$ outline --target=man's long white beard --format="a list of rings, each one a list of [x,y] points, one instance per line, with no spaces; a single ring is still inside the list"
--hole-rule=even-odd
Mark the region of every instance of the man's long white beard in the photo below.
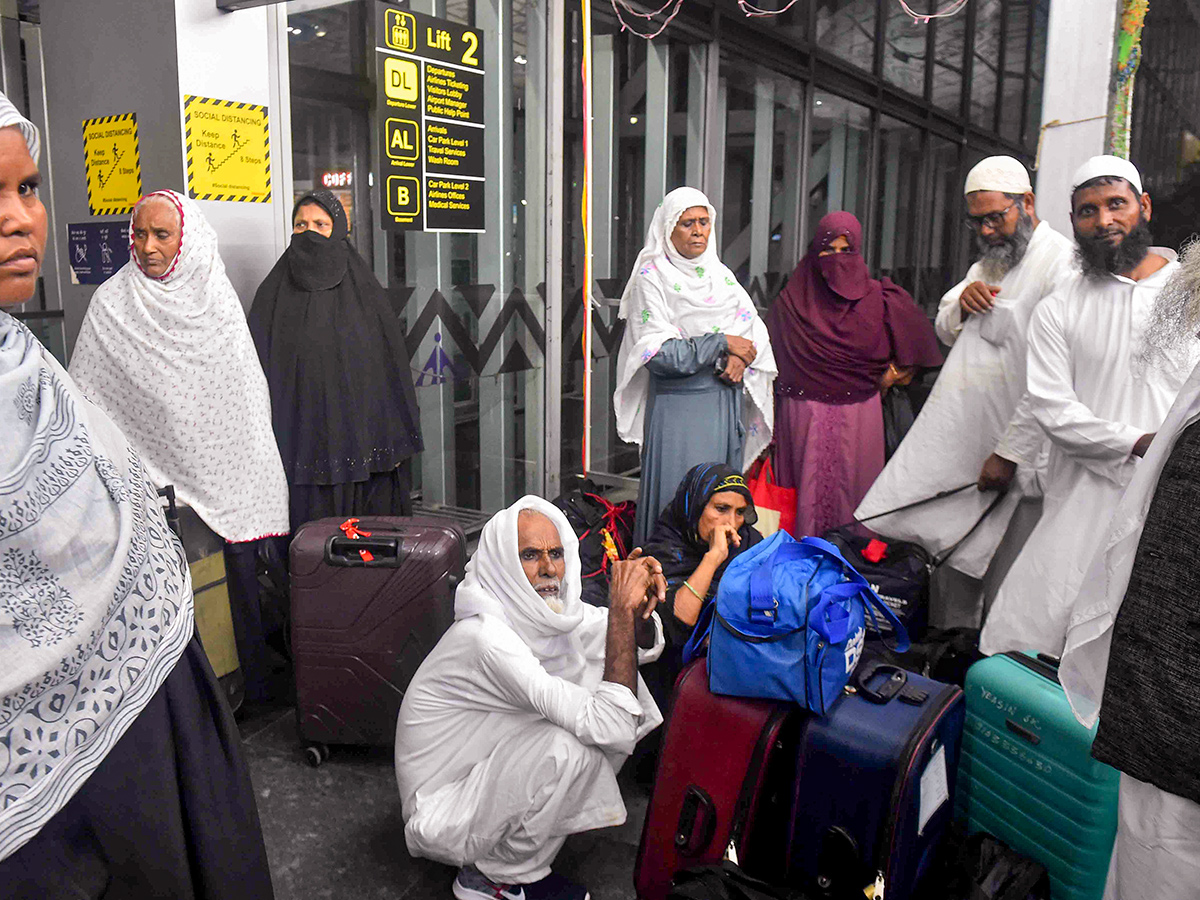
[[[551,595],[539,594],[553,613],[562,614],[564,610],[564,606],[561,597],[561,591],[562,587],[561,580],[559,580],[558,587],[558,593]]]
[[[1194,241],[1185,246],[1180,256],[1180,268],[1157,295],[1147,325],[1139,354],[1139,361],[1143,367],[1150,364],[1166,367],[1177,363],[1190,344],[1194,344],[1200,331],[1200,241]]]

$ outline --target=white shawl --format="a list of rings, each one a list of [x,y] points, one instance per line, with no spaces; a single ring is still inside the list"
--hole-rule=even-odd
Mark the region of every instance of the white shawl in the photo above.
[[[705,195],[695,188],[681,187],[669,192],[656,211],[622,298],[619,315],[627,325],[618,355],[616,388],[614,400],[618,432],[623,440],[642,445],[645,409],[650,376],[645,366],[666,341],[717,332],[752,339],[758,353],[752,366],[747,367],[742,383],[748,402],[743,403],[744,446],[743,462],[748,468],[771,441],[774,417],[773,384],[777,370],[767,330],[751,299],[717,255],[716,212]],[[682,257],[669,238],[685,210],[698,206],[707,208],[713,227],[706,251],[694,260]]]
[[[241,306],[218,253],[217,236],[195,202],[170,190],[151,194],[169,199],[179,210],[183,228],[181,245],[171,268],[159,279],[144,274],[133,251],[129,262],[95,291],[70,362],[70,372],[82,391],[117,423],[144,461],[152,481],[159,486],[173,484],[181,501],[194,509],[211,528],[228,541],[240,542],[289,532],[287,482],[272,428],[269,389]]]
[[[27,843],[74,795],[149,702],[181,656],[193,632],[192,590],[181,547],[167,527],[142,463],[114,424],[100,411],[82,399],[70,377],[22,324],[0,311],[0,561],[0,860]]]

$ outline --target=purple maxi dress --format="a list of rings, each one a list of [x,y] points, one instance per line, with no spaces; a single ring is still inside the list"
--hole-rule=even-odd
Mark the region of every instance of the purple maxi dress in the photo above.
[[[812,243],[770,311],[767,324],[779,368],[775,389],[775,472],[780,485],[797,488],[796,536],[820,535],[832,527],[852,522],[854,511],[884,466],[884,435],[879,384],[888,365],[934,367],[943,362],[933,327],[908,293],[888,279],[871,280],[860,252],[862,227],[853,215],[840,211],[822,218]],[[819,256],[838,235],[847,237],[850,251]]]

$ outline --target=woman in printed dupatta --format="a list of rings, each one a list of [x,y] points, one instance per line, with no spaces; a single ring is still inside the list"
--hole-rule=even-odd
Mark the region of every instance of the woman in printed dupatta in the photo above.
[[[701,462],[720,461],[740,472],[754,461],[771,440],[774,414],[770,387],[777,371],[767,331],[750,297],[716,255],[715,210],[701,191],[683,186],[668,193],[656,211],[621,301],[619,316],[627,323],[617,362],[618,375],[614,403],[620,438],[641,445],[641,470],[634,544],[643,544],[687,471]]]
[[[0,893],[8,900],[63,898],[271,898],[273,894],[256,806],[236,727],[194,631],[191,583],[181,546],[168,529],[146,466],[110,418],[84,399],[70,376],[20,322],[0,310],[0,568]],[[34,127],[0,94],[0,307],[28,301],[35,288],[47,234],[46,211],[37,195],[38,136]]]
[[[853,214],[838,211],[821,218],[811,244],[769,312],[767,325],[779,364],[779,376],[775,382],[776,432],[775,469],[780,485],[797,488],[796,536],[817,535],[853,520],[853,512],[883,468],[885,456],[881,394],[895,384],[908,383],[919,367],[934,367],[943,363],[933,327],[908,293],[886,278],[871,280],[861,253],[861,225]]]

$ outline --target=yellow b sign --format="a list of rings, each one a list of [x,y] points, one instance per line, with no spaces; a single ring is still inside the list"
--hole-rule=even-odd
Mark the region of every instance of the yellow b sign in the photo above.
[[[90,215],[116,215],[130,212],[140,197],[142,190],[136,113],[126,114],[83,120],[83,138],[85,158],[85,171]]]
[[[185,95],[184,108],[188,194],[194,199],[240,202],[269,202],[271,198],[269,123],[267,107],[255,104]]]

